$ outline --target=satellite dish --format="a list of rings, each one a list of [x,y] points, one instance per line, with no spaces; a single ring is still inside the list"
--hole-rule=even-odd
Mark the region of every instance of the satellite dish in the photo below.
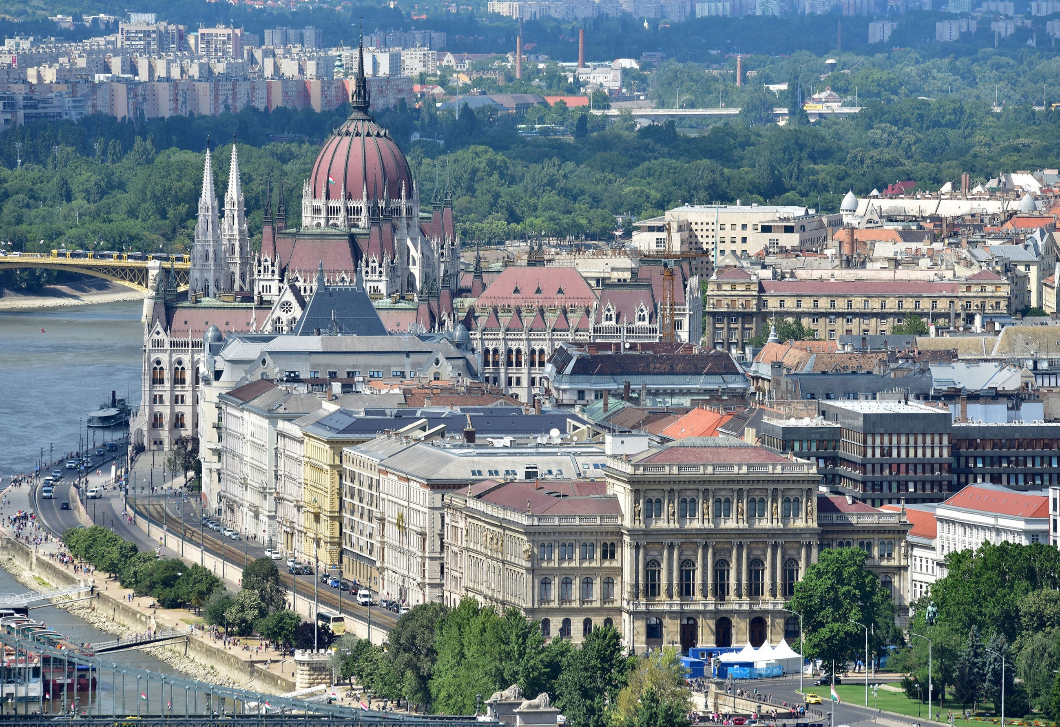
[[[553,438],[558,438],[560,435],[560,430],[557,428],[552,428],[551,430],[550,428],[549,436]]]

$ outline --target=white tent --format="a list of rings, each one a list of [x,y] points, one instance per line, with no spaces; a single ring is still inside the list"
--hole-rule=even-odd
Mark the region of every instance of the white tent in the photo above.
[[[756,651],[752,645],[748,642],[738,654],[741,658],[742,661],[752,662],[756,660]]]
[[[776,660],[773,647],[770,646],[768,642],[764,642],[762,646],[755,650],[754,660],[756,667],[764,667],[768,665],[768,663]]]
[[[723,663],[750,663],[754,661],[753,657],[748,658],[741,655],[744,653],[742,652],[731,652],[723,654],[717,659]]]
[[[784,639],[777,646],[773,648],[773,654],[772,658],[783,666],[785,673],[798,673],[803,663],[802,657],[789,646]]]

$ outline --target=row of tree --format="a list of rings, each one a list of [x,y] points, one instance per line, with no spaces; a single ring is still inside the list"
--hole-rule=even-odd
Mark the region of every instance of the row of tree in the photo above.
[[[196,565],[188,565],[177,559],[160,559],[154,551],[139,551],[136,545],[102,526],[95,525],[89,528],[77,527],[68,529],[61,539],[73,557],[93,565],[96,569],[118,579],[122,587],[131,589],[139,596],[152,596],[162,607],[171,608],[186,606],[201,609],[210,597],[221,585],[221,581],[206,568]]]

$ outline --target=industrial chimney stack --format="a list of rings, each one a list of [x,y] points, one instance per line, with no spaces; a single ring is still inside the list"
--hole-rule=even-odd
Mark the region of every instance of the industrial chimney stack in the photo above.
[[[585,28],[579,29],[578,54],[578,68],[581,69],[585,67]]]
[[[736,86],[741,88],[742,84],[742,57],[738,53],[736,61]]]
[[[522,79],[522,69],[523,47],[521,34],[517,37],[515,75],[516,79]]]

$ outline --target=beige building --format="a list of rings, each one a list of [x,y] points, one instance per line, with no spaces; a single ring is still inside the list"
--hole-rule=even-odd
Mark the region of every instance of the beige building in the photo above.
[[[982,329],[990,327],[990,316],[1006,316],[1009,312],[1010,282],[990,271],[982,271],[964,279],[941,282],[844,280],[760,280],[751,273],[737,267],[717,272],[708,282],[705,304],[706,338],[717,348],[741,346],[763,330],[767,330],[773,317],[793,319],[814,331],[818,340],[836,340],[843,335],[885,335],[909,316],[921,317],[926,323],[942,328]]]
[[[558,636],[579,641],[595,627],[612,626],[621,629],[622,557],[621,512],[617,498],[607,495],[604,480],[551,482],[486,480],[472,485],[467,492],[455,492],[445,495],[445,563],[444,602],[452,607],[468,595],[501,611],[511,606],[521,609],[527,617],[540,622],[544,638]]]

